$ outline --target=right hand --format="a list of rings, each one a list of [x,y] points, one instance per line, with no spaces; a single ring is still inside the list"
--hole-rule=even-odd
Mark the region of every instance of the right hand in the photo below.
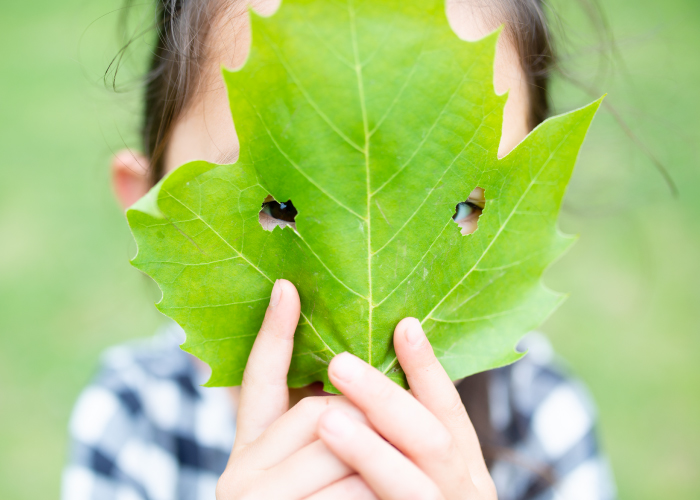
[[[361,477],[335,456],[317,436],[317,427],[320,416],[328,409],[337,408],[359,421],[367,423],[365,416],[345,398],[340,396],[306,397],[290,409],[287,377],[292,355],[294,334],[300,315],[300,301],[296,288],[288,280],[278,280],[275,284],[264,320],[249,357],[243,376],[238,413],[236,438],[226,469],[217,483],[216,500],[259,499],[296,500],[368,500],[377,498]]]

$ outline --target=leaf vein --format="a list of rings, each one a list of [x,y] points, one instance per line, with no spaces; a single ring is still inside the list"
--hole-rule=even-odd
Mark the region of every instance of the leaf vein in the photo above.
[[[312,108],[333,131],[349,145],[361,153],[365,151],[351,139],[322,111],[320,107],[310,95],[279,50],[279,48],[265,33],[265,37],[278,58],[283,67]]]
[[[239,251],[234,247],[217,231],[198,214],[196,213],[184,203],[166,190],[164,190],[167,194],[198,218],[206,225],[208,226],[215,235],[242,258],[252,267],[256,270],[266,279],[272,283],[275,282],[269,277],[257,266],[248,259]],[[334,352],[318,332],[312,323],[302,311],[301,315],[308,323],[311,328],[316,334],[323,344],[331,350],[331,352]]]

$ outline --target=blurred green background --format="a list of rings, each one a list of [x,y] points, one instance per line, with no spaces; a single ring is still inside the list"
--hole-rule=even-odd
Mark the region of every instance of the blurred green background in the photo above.
[[[582,235],[578,245],[549,271],[545,281],[553,288],[572,292],[569,300],[543,327],[580,377],[589,385],[599,405],[603,443],[613,462],[621,499],[700,499],[700,285],[700,157],[700,3],[695,0],[609,0],[605,6],[618,52],[607,51],[605,40],[596,36],[573,1],[557,0],[564,32],[570,40],[564,63],[574,76],[610,94],[608,100],[629,124],[642,143],[666,165],[681,191],[675,200],[647,155],[622,130],[606,110],[595,121],[569,190],[561,225],[565,231]],[[162,320],[153,306],[158,292],[127,263],[135,250],[124,219],[111,194],[107,168],[111,152],[127,145],[137,147],[139,92],[114,93],[105,89],[101,76],[118,47],[117,27],[119,0],[2,2],[0,17],[0,499],[56,498],[66,450],[66,426],[73,401],[94,372],[100,352],[107,346],[151,333]],[[553,89],[558,110],[570,109],[593,99],[561,79]],[[121,78],[126,83],[139,68],[146,44],[141,44]],[[610,70],[598,77],[595,71],[602,59],[611,63]]]

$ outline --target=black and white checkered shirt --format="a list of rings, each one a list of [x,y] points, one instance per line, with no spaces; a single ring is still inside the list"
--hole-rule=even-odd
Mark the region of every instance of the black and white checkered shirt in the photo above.
[[[112,348],[103,355],[101,371],[78,399],[70,423],[70,457],[63,476],[62,499],[67,500],[193,500],[214,499],[215,485],[226,464],[234,440],[236,425],[232,404],[225,389],[200,387],[207,377],[179,347],[185,336],[179,328],[171,326],[149,340]],[[508,439],[509,456],[519,458],[497,460],[489,467],[501,500],[611,500],[616,496],[606,460],[599,454],[594,425],[594,407],[581,384],[563,375],[546,339],[537,333],[526,336],[520,347],[530,350],[525,357],[513,365],[493,371],[488,383],[491,425]],[[552,477],[543,489],[541,475],[527,464],[531,462],[547,465]]]

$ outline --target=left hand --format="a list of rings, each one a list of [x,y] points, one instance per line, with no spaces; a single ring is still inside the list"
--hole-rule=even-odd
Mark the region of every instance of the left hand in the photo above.
[[[412,394],[400,387],[376,369],[349,353],[340,354],[333,359],[329,367],[329,375],[332,382],[348,399],[364,412],[374,429],[348,417],[342,410],[335,409],[325,412],[319,421],[319,436],[332,452],[360,475],[377,496],[384,500],[428,499],[455,500],[497,500],[494,484],[487,469],[476,434],[455,386],[435,356],[418,320],[406,317],[395,329],[394,344],[398,359],[406,374]]]

